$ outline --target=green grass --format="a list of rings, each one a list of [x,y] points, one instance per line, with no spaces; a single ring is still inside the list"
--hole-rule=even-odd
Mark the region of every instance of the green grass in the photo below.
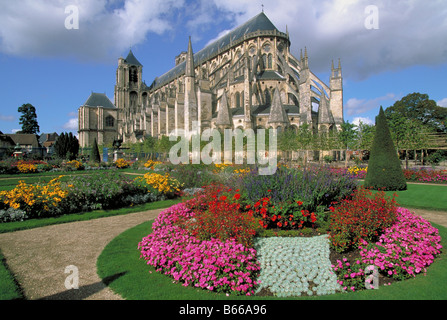
[[[228,296],[190,287],[185,287],[178,283],[173,283],[172,278],[156,272],[152,266],[146,265],[145,261],[139,257],[141,253],[135,248],[143,237],[151,233],[152,221],[141,224],[122,233],[108,244],[99,257],[97,262],[98,274],[109,287],[127,300],[224,300],[228,299],[239,300],[260,300],[264,299],[273,300],[398,300],[447,300],[447,291],[445,287],[447,280],[447,263],[445,250],[441,255],[436,258],[434,263],[429,267],[426,275],[419,275],[415,278],[395,283],[390,286],[380,286],[378,290],[367,290],[351,293],[344,293],[315,297],[292,297],[287,299],[281,298],[252,296],[254,297],[238,296]],[[445,249],[447,242],[447,228],[433,224],[439,231],[442,238],[442,244]]]
[[[81,221],[90,220],[105,217],[127,214],[168,207],[180,202],[180,199],[173,199],[171,200],[167,200],[148,203],[119,209],[109,210],[98,210],[76,214],[71,214],[55,217],[37,219],[33,219],[22,221],[4,223],[0,223],[0,233],[10,232],[47,226],[50,225]]]
[[[387,191],[386,194],[392,197],[395,192],[397,194],[396,201],[400,206],[408,208],[413,208],[433,210],[447,211],[447,185],[435,185],[415,184],[407,183],[407,190],[401,191]]]
[[[74,214],[51,218],[43,219],[34,219],[21,222],[13,222],[0,224],[0,233],[10,232],[56,224],[88,220],[111,216],[122,215],[131,213],[164,208],[170,207],[182,200],[179,199],[159,201],[136,206],[129,208],[125,208],[113,210],[100,210],[78,214]],[[13,274],[9,270],[4,257],[0,250],[0,300],[7,300],[24,299],[21,289],[15,279]]]

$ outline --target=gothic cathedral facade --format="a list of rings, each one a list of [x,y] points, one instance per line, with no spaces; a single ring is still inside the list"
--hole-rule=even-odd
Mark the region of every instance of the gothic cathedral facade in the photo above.
[[[290,53],[289,33],[280,32],[263,12],[194,54],[190,38],[187,50],[175,58],[175,68],[156,78],[148,87],[143,80],[143,67],[131,51],[125,59],[119,58],[113,104],[104,94],[93,93],[79,109],[79,138],[81,147],[90,146],[95,138],[99,144],[111,144],[115,138],[126,142],[142,142],[146,136],[158,137],[169,134],[177,129],[190,130],[197,129],[201,131],[208,128],[275,129],[281,130],[290,129],[297,130],[302,124],[307,124],[316,132],[323,130],[338,130],[343,122],[343,90],[340,60],[335,68],[333,62],[328,86],[309,69],[307,50],[301,51],[299,60]],[[193,128],[195,122],[199,128]]]

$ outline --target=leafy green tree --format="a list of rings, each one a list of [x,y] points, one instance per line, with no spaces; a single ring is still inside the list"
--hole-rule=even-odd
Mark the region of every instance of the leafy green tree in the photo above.
[[[312,149],[313,137],[313,133],[309,124],[305,123],[299,127],[297,137],[297,146],[299,150],[305,150],[304,165],[306,168],[308,156],[308,149]]]
[[[395,102],[393,106],[389,107],[385,110],[385,114],[388,120],[396,121],[396,119],[405,119],[414,120],[433,129],[438,132],[447,132],[447,108],[439,107],[434,100],[431,100],[427,94],[416,93],[412,93],[407,95],[400,100]]]
[[[367,188],[387,190],[406,190],[407,187],[406,182],[397,154],[396,149],[393,143],[385,115],[382,107],[380,107],[379,115],[376,119],[376,130],[368,165],[368,169],[364,184]]]
[[[361,120],[357,126],[356,145],[355,147],[360,150],[365,150],[370,151],[372,146],[372,143],[374,138],[375,130],[375,126],[373,125],[365,124]]]
[[[18,112],[23,113],[20,117],[19,122],[22,126],[22,130],[17,133],[30,134],[35,134],[39,133],[40,129],[37,120],[36,108],[31,104],[27,103],[28,104],[24,104],[18,108]]]
[[[99,149],[96,138],[95,138],[92,146],[90,158],[91,161],[99,163],[101,160],[100,156]]]
[[[355,146],[356,137],[355,124],[349,123],[349,121],[347,121],[341,124],[341,130],[338,135],[340,142],[345,150],[346,154],[345,155],[345,167],[347,167],[348,160],[348,156],[347,153],[349,149]]]

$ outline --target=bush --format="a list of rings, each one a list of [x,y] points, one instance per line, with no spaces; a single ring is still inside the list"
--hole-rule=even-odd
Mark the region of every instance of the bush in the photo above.
[[[384,231],[385,229],[389,227],[395,222],[397,205],[394,199],[386,196],[384,192],[378,192],[373,196],[370,190],[361,187],[354,191],[351,199],[344,199],[333,211],[329,218],[330,222],[330,231],[329,235],[333,249],[338,252],[343,252],[348,250],[357,248],[362,240],[370,242],[376,241]]]
[[[216,292],[240,295],[250,295],[254,293],[254,289],[257,284],[256,279],[260,268],[256,260],[256,251],[239,244],[233,239],[229,239],[223,242],[215,238],[206,241],[202,241],[193,236],[179,224],[184,224],[194,219],[195,214],[186,207],[184,202],[164,210],[152,224],[153,232],[143,239],[138,245],[142,258],[146,260],[148,265],[153,266],[157,272],[161,272],[172,277],[175,281],[179,281],[185,286],[191,286]]]
[[[57,177],[46,184],[27,184],[23,181],[19,181],[19,184],[13,189],[9,191],[0,191],[0,209],[6,209],[10,208],[23,210],[26,214],[26,218],[39,218],[53,215],[60,206],[61,203],[67,196],[72,185],[62,186],[60,180],[61,177]]]
[[[250,204],[254,204],[261,199],[268,197],[271,204],[277,208],[285,208],[299,201],[303,202],[299,210],[306,210],[310,212],[316,212],[319,207],[324,207],[329,208],[332,202],[339,201],[349,195],[358,184],[351,176],[338,173],[325,166],[314,166],[303,170],[291,169],[279,167],[273,175],[259,175],[256,169],[252,170],[250,173],[239,176],[233,184],[235,188],[241,189],[241,191],[246,197]]]
[[[368,170],[365,179],[364,186],[377,190],[406,190],[407,188],[406,182],[397,153],[396,149],[393,143],[385,115],[381,106],[376,122],[376,130],[371,150],[370,159],[368,165]]]
[[[116,163],[115,161],[115,165],[118,169],[122,169],[127,168],[130,166],[130,163],[124,159],[117,159]]]
[[[5,209],[1,209],[0,212],[0,223],[5,222],[24,221],[27,217],[27,215],[25,211],[19,209],[15,209],[10,207],[11,208]]]
[[[147,172],[143,177],[139,177],[135,178],[135,184],[141,187],[146,189],[150,192],[155,194],[162,195],[168,198],[172,198],[179,194],[183,185],[181,185],[179,181],[171,177],[168,173],[162,174]]]
[[[238,201],[240,200],[240,194],[222,186],[218,188],[214,185],[210,188],[206,188],[194,196],[200,200],[188,201],[186,205],[195,213],[195,221],[187,227],[193,235],[202,240],[208,240],[216,238],[223,242],[231,238],[245,246],[251,246],[253,238],[256,233],[256,225],[257,221],[251,212],[247,212],[241,211],[241,205]]]
[[[93,173],[88,175],[76,176],[72,178],[70,182],[72,186],[66,198],[59,208],[59,214],[89,211],[99,209],[114,209],[136,204],[144,203],[152,198],[147,196],[148,190],[124,175],[111,171],[106,171],[99,173]],[[135,200],[142,201],[137,203]]]

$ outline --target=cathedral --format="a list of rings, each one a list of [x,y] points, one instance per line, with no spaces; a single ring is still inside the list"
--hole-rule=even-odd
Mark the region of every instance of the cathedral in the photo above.
[[[323,82],[309,69],[307,48],[301,51],[299,60],[291,54],[289,34],[279,31],[262,11],[261,13],[204,48],[195,53],[190,39],[186,50],[175,57],[175,66],[166,73],[155,78],[149,86],[143,80],[143,66],[130,50],[126,58],[118,58],[113,104],[105,94],[93,93],[79,109],[79,139],[81,147],[91,146],[95,137],[99,145],[111,145],[116,138],[126,142],[142,142],[147,136],[158,137],[169,134],[177,129],[192,131],[194,123],[201,132],[207,128],[230,129],[265,129],[274,128],[280,130],[288,129],[297,130],[302,124],[307,124],[316,132],[323,130],[338,130],[343,122],[343,92],[340,60],[335,68],[333,61],[328,85]]]

